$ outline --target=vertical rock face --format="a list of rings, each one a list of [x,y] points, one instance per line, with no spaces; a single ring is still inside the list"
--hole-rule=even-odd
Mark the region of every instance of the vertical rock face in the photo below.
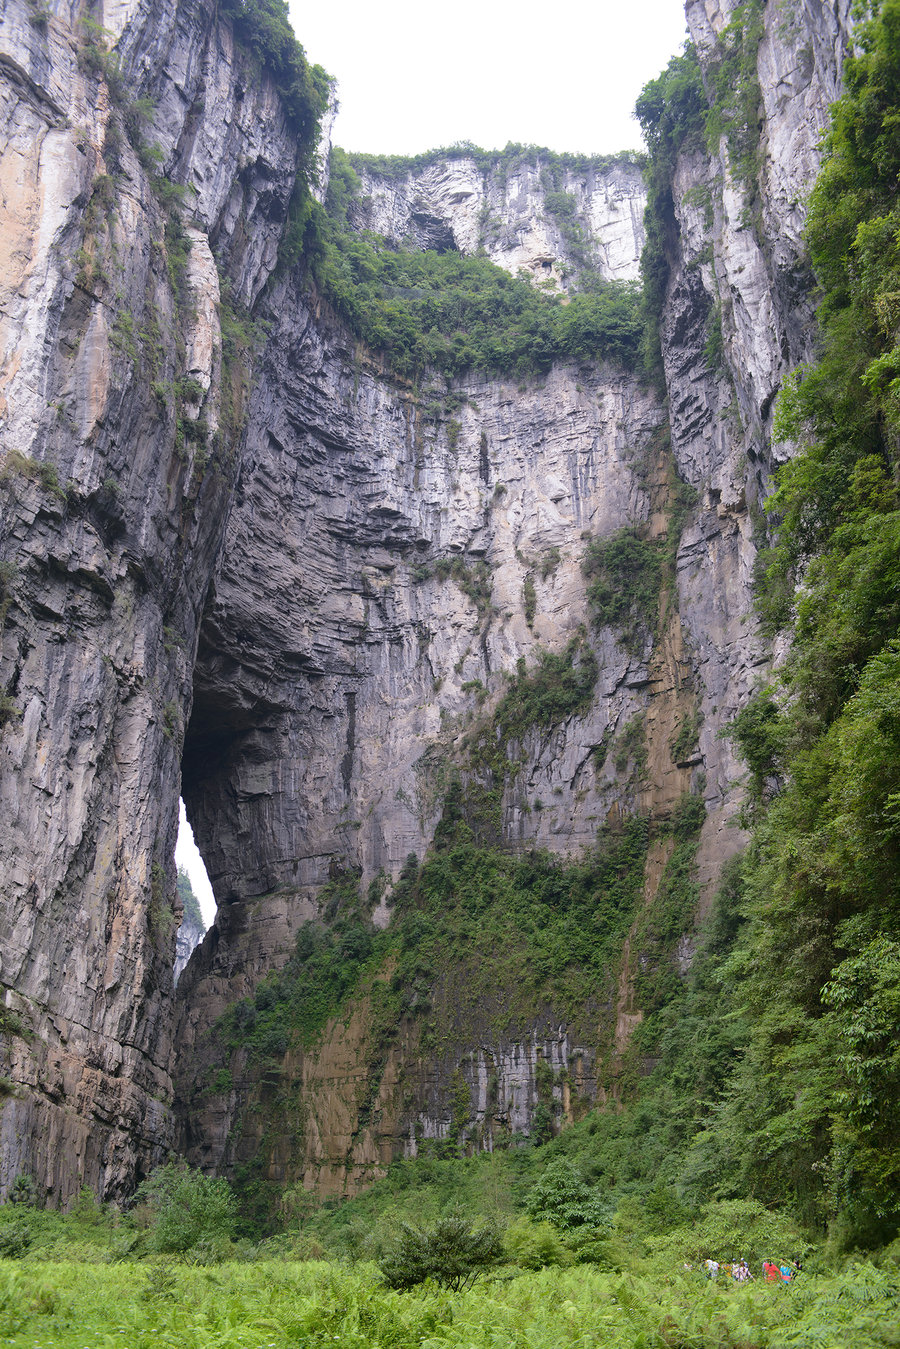
[[[176,984],[187,965],[191,955],[202,940],[206,929],[192,920],[183,920],[176,933],[176,953],[173,971],[173,979]]]
[[[420,248],[453,249],[470,254],[481,248],[493,262],[514,274],[521,269],[538,280],[565,289],[572,272],[572,239],[606,280],[636,280],[643,239],[644,184],[640,165],[629,154],[585,162],[581,169],[553,165],[545,156],[503,155],[472,157],[437,158],[419,168],[381,175],[371,167],[360,167],[362,201],[355,207],[355,223],[398,243],[408,241]]]
[[[342,1194],[371,1179],[393,1154],[450,1133],[456,1088],[468,1092],[472,1141],[491,1147],[495,1129],[528,1131],[540,1094],[551,1090],[564,1117],[604,1095],[601,1059],[623,1053],[642,1012],[634,993],[637,929],[596,1008],[562,1026],[554,1008],[504,1035],[477,1012],[440,1057],[411,1019],[380,1058],[372,1024],[373,984],[309,1051],[290,1045],[277,1069],[294,1094],[279,1092],[240,1053],[212,1092],[210,1033],[221,1013],[284,963],[328,880],[351,872],[381,895],[409,853],[424,854],[442,813],[448,766],[462,765],[460,742],[496,706],[517,666],[583,642],[600,669],[590,707],[521,737],[499,807],[499,845],[576,857],[606,821],[639,809],[663,819],[686,792],[702,795],[707,812],[697,866],[707,886],[738,843],[739,765],[717,732],[738,709],[768,657],[750,619],[755,509],[769,471],[772,404],[784,371],[806,354],[811,313],[799,231],[849,23],[845,5],[766,6],[758,59],[761,100],[758,182],[736,181],[726,138],[716,153],[685,152],[676,169],[662,341],[668,403],[618,368],[556,368],[540,382],[470,378],[416,391],[358,348],[299,276],[273,275],[300,151],[275,91],[207,3],[107,5],[101,16],[119,58],[63,4],[43,23],[13,0],[1,18],[0,186],[5,204],[0,269],[0,662],[1,1072],[14,1086],[0,1098],[0,1191],[26,1170],[58,1201],[86,1182],[109,1197],[124,1193],[180,1137],[195,1161],[224,1170],[257,1158],[270,1179]],[[572,210],[598,269],[611,280],[635,277],[644,193],[629,161],[557,175],[528,156],[502,176],[467,155],[389,176],[366,175],[354,223],[429,248],[486,249],[494,261],[564,288],[573,257],[562,219]],[[625,643],[612,628],[591,626],[582,562],[588,542],[633,526],[659,540],[669,528],[680,478],[694,489],[653,639]],[[173,1058],[174,840],[180,783],[220,906],[216,922],[180,979]],[[688,18],[708,78],[732,12],[711,0],[689,0]],[[659,838],[647,856],[644,897],[651,907],[671,845]],[[642,717],[646,768],[628,748]],[[141,146],[158,144],[169,188]],[[451,985],[434,993],[439,1008],[459,995]],[[181,1122],[171,1114],[174,1067]]]
[[[444,805],[438,774],[487,699],[496,701],[519,657],[532,664],[540,647],[561,651],[585,621],[584,538],[649,518],[650,497],[638,471],[664,416],[656,398],[622,372],[557,370],[535,387],[475,379],[457,384],[454,416],[426,414],[412,392],[360,363],[339,332],[311,318],[303,294],[287,285],[273,294],[272,316],[285,315],[270,343],[251,406],[247,450],[198,654],[194,709],[184,748],[184,796],[220,907],[215,927],[179,984],[182,1097],[195,1096],[208,1075],[205,1035],[228,1004],[251,993],[264,972],[285,962],[300,924],[318,915],[317,894],[330,877],[356,870],[364,889],[381,873],[395,877],[408,853],[425,854]],[[550,735],[531,732],[521,747],[524,766],[503,805],[504,846],[570,853],[593,843],[599,824],[624,796],[611,762],[598,773],[592,749],[617,735],[639,707],[648,678],[646,659],[623,652],[608,633],[598,644],[602,670],[595,703],[587,717],[569,719]],[[329,1190],[384,1158],[388,1142],[353,1141],[351,1162],[341,1139],[357,1130],[354,1119],[335,1137],[324,1120],[309,1160]],[[220,1103],[205,1101],[190,1121],[205,1166],[235,1162],[233,1118],[220,1117]],[[489,592],[481,603],[466,591],[466,579],[484,566]],[[526,575],[534,577],[536,608],[530,628],[522,602]],[[441,1121],[426,1112],[425,1132],[438,1137]],[[433,1109],[440,1106],[439,1075],[432,1074]],[[354,1092],[352,1074],[331,1090]],[[309,1106],[331,1112],[330,1098]]]
[[[235,294],[252,298],[268,276],[291,187],[297,150],[273,89],[240,54],[209,6],[111,7],[98,18],[118,41],[118,59],[105,52],[106,40],[64,5],[39,18],[26,4],[10,3],[0,19],[3,89],[0,171],[4,205],[0,316],[0,550],[3,560],[0,776],[0,961],[4,1001],[2,1073],[18,1085],[4,1098],[0,1131],[0,1190],[28,1169],[48,1195],[63,1200],[85,1183],[108,1195],[123,1193],[170,1146],[174,845],[183,728],[189,712],[198,621],[220,542],[233,477],[230,411],[223,412],[219,281],[210,239]],[[125,134],[129,116],[145,143],[157,143],[170,179],[196,187],[190,225],[178,228],[153,162],[137,153]],[[138,98],[159,99],[152,126],[130,108]]]
[[[180,1087],[192,1104],[186,1140],[204,1166],[230,1167],[264,1157],[269,1177],[339,1194],[358,1185],[398,1151],[451,1131],[451,1064],[430,1065],[413,1024],[396,1039],[366,1120],[359,1113],[359,1065],[371,1057],[365,996],[349,1023],[334,1022],[314,1053],[287,1055],[281,1072],[298,1085],[306,1124],[301,1144],[289,1144],[286,1124],[277,1144],[252,1121],[276,1116],[277,1091],[253,1085],[256,1070],[238,1053],[227,1093],[209,1093],[203,1040],[216,1016],[288,956],[297,925],[316,914],[316,890],[332,875],[356,869],[364,883],[429,845],[444,798],[428,788],[478,714],[481,698],[496,702],[519,656],[532,663],[540,646],[559,652],[588,615],[581,564],[586,534],[604,537],[631,523],[662,534],[671,508],[671,462],[696,495],[675,556],[676,612],[661,619],[656,645],[631,654],[606,630],[592,636],[601,672],[591,710],[544,736],[532,731],[517,749],[522,768],[502,799],[503,846],[578,853],[617,808],[666,815],[685,791],[702,792],[707,814],[697,858],[698,877],[708,888],[743,838],[737,822],[742,768],[719,733],[743,703],[769,660],[752,620],[754,517],[769,473],[771,408],[783,373],[807,351],[811,313],[801,248],[802,199],[814,176],[819,135],[838,82],[837,67],[808,54],[841,50],[847,28],[807,11],[781,24],[768,9],[758,57],[764,108],[758,185],[736,179],[724,137],[717,155],[687,151],[677,165],[663,341],[672,459],[653,439],[666,417],[650,393],[619,374],[558,369],[539,388],[473,380],[453,386],[462,408],[442,416],[362,360],[297,297],[279,297],[275,313],[303,315],[298,332],[282,329],[255,395],[266,405],[234,506],[199,664],[196,743],[216,775],[192,774],[193,722],[186,746],[186,788],[219,892],[233,901],[185,979],[179,1036],[192,1067]],[[538,268],[565,250],[545,206],[539,164],[501,182],[463,157],[386,177],[364,172],[357,224],[421,247],[486,248],[501,266]],[[536,1023],[530,1040],[502,1038],[485,1023],[455,1045],[454,1059],[471,1103],[472,1137],[490,1147],[492,1122],[527,1129],[537,1097],[536,1063],[558,1058],[555,1093],[561,1111],[569,1073],[587,1100],[603,1099],[597,1052],[622,1054],[642,1013],[633,991],[641,952],[628,939],[606,1028],[574,1040]],[[596,772],[596,749],[619,743],[636,714],[643,718],[647,760],[643,781],[619,769],[614,755]],[[489,567],[491,608],[483,613],[450,574],[420,579],[436,558]],[[689,15],[708,74],[730,15],[690,6]],[[646,859],[645,902],[651,907],[672,847],[661,837]],[[236,635],[250,631],[262,614],[266,640],[238,662]],[[565,180],[585,222],[601,188]],[[709,359],[712,325],[721,324],[721,358]],[[214,726],[235,726],[227,747],[215,748]],[[688,723],[697,726],[695,741],[672,753]],[[527,580],[535,586],[533,627],[526,618]],[[494,1080],[492,1110],[482,1098],[485,1072]],[[264,1102],[261,1116],[245,1109],[251,1098]]]
[[[173,970],[173,978],[176,985],[187,964],[191,955],[205,935],[206,927],[195,896],[191,893],[192,904],[185,903],[176,935],[175,960]],[[181,894],[182,876],[180,871],[177,889]]]
[[[673,452],[680,474],[701,493],[703,508],[682,537],[678,563],[679,608],[686,633],[700,656],[701,753],[714,768],[720,796],[706,824],[698,865],[705,876],[735,847],[735,796],[726,786],[740,777],[741,767],[713,739],[757,681],[768,656],[753,630],[751,585],[761,501],[778,447],[770,446],[774,401],[785,373],[811,354],[813,303],[802,241],[806,201],[816,175],[829,107],[839,93],[842,58],[850,40],[849,4],[836,5],[764,6],[757,60],[759,119],[756,178],[743,181],[733,164],[727,136],[722,136],[716,156],[687,153],[680,158],[673,183],[676,237],[661,328]],[[689,0],[685,12],[707,84],[721,54],[719,42],[739,7],[710,0]],[[718,324],[722,333],[719,369],[710,369],[707,342]]]

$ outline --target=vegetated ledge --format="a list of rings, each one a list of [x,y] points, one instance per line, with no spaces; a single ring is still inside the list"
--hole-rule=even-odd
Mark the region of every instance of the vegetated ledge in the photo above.
[[[607,154],[582,154],[574,152],[558,152],[533,144],[510,142],[501,150],[486,150],[466,141],[459,141],[450,146],[431,149],[412,156],[371,154],[358,152],[348,152],[348,160],[354,169],[365,171],[373,176],[388,180],[448,161],[469,159],[484,173],[494,172],[507,175],[521,164],[539,162],[552,170],[576,173],[604,172],[619,165],[642,168],[646,162],[646,154],[628,150]]]
[[[521,277],[513,276],[482,254],[461,254],[454,248],[422,250],[400,246],[377,234],[356,229],[350,220],[353,204],[360,198],[360,181],[347,154],[334,149],[324,208],[301,190],[293,206],[294,218],[282,251],[282,265],[305,267],[320,294],[365,345],[383,354],[393,372],[412,378],[433,370],[451,378],[475,370],[520,378],[547,373],[557,362],[586,363],[609,362],[638,373],[642,371],[643,300],[637,282],[607,280],[586,255],[578,269],[577,284],[567,296],[548,294]]]

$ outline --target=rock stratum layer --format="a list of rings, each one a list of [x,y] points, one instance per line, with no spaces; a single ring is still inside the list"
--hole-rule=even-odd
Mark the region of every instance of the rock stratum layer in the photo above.
[[[426,853],[444,809],[447,765],[467,771],[459,743],[497,704],[518,664],[586,642],[600,671],[588,709],[523,735],[500,801],[496,845],[576,857],[606,823],[639,810],[664,821],[686,792],[702,796],[706,811],[695,867],[706,892],[739,842],[740,765],[718,733],[743,703],[768,655],[750,616],[755,514],[771,468],[771,408],[785,371],[808,353],[811,311],[801,243],[803,209],[848,33],[847,6],[765,7],[757,61],[760,88],[759,173],[750,184],[735,178],[728,147],[684,149],[675,172],[667,240],[668,281],[661,329],[667,400],[614,366],[555,367],[545,379],[519,382],[472,375],[430,391],[410,386],[353,340],[300,272],[276,269],[302,151],[272,82],[210,4],[102,5],[86,27],[78,7],[8,4],[1,21],[3,250],[0,265],[0,530],[2,642],[0,980],[4,989],[0,1191],[26,1171],[58,1202],[87,1184],[107,1198],[122,1196],[178,1142],[196,1162],[226,1172],[253,1161],[269,1181],[344,1194],[371,1180],[394,1154],[449,1135],[467,1091],[469,1140],[490,1147],[497,1131],[527,1132],[547,1082],[563,1117],[615,1090],[616,1066],[642,1013],[633,978],[641,958],[636,927],[596,1011],[561,1024],[559,1007],[503,1034],[477,1012],[434,1052],[411,1017],[373,1068],[371,989],[327,1025],[314,1050],[289,1045],[272,1079],[239,1050],[213,1092],[217,1018],[285,962],[328,881],[352,873],[384,895],[410,853]],[[424,246],[488,251],[498,264],[567,286],[572,264],[537,153],[510,170],[463,157],[364,178],[355,224]],[[587,542],[638,526],[650,541],[677,529],[654,631],[636,643],[591,622],[582,563]],[[616,281],[637,277],[643,196],[637,169],[623,159],[563,178],[598,268]],[[220,905],[216,922],[174,989],[175,841],[180,787]],[[687,18],[707,72],[733,13],[713,0],[690,0]],[[670,846],[661,836],[648,850],[642,903],[651,909]],[[721,323],[721,358],[710,368],[710,323]],[[643,727],[643,758],[628,753],[636,717]]]

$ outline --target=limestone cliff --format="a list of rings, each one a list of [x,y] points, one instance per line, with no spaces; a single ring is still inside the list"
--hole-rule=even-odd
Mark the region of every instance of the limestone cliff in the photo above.
[[[591,263],[608,280],[635,280],[643,239],[644,184],[638,161],[628,154],[592,160],[586,157],[580,165],[554,162],[553,155],[537,156],[514,152],[500,155],[455,153],[452,158],[439,155],[420,166],[391,170],[363,160],[360,164],[362,199],[354,211],[355,223],[397,243],[408,241],[421,248],[452,248],[467,254],[482,249],[491,260],[515,275],[520,269],[538,281],[567,289],[574,270],[573,251]]]
[[[606,824],[638,811],[664,823],[687,792],[706,806],[696,867],[707,888],[739,841],[740,765],[718,732],[741,705],[768,656],[750,617],[756,505],[769,474],[771,407],[784,371],[805,354],[811,313],[799,231],[849,19],[841,6],[760,7],[758,169],[751,183],[735,176],[730,143],[686,146],[672,179],[662,343],[667,399],[613,365],[555,367],[546,378],[511,382],[478,375],[413,388],[349,336],[302,270],[275,270],[303,147],[270,79],[210,3],[187,1],[92,11],[108,38],[60,4],[45,19],[12,2],[1,19],[4,126],[0,178],[7,208],[2,270],[2,659],[0,979],[4,989],[0,1188],[26,1169],[58,1200],[87,1182],[109,1197],[124,1193],[180,1137],[193,1160],[224,1171],[252,1163],[268,1180],[342,1194],[371,1178],[396,1151],[463,1129],[471,1145],[492,1146],[495,1132],[526,1132],[547,1092],[565,1117],[612,1091],[642,1010],[635,983],[645,928],[674,843],[660,831],[647,850],[642,897],[619,959],[587,1010],[555,1003],[501,1031],[495,1015],[455,1016],[453,983],[431,990],[436,1018],[454,1026],[435,1051],[422,1018],[408,1014],[382,1045],[373,1012],[383,969],[309,1049],[294,1043],[264,1066],[239,1048],[223,1066],[217,1018],[285,962],[327,882],[350,874],[375,887],[377,922],[389,921],[390,886],[410,853],[425,854],[445,809],[450,769],[478,781],[464,746],[488,721],[516,672],[579,645],[599,670],[590,704],[506,748],[516,770],[500,776],[495,842],[505,850],[577,856]],[[464,155],[390,173],[364,172],[354,223],[421,246],[487,251],[496,262],[566,289],[576,260],[558,208],[563,197],[594,263],[611,280],[637,275],[643,190],[628,160],[558,174],[537,154],[501,174]],[[669,543],[655,617],[634,640],[590,617],[583,564],[588,543],[628,528]],[[221,908],[179,983],[174,1053],[174,842],[179,784]],[[687,14],[708,79],[735,17],[712,0],[690,0]],[[709,358],[713,324],[721,323],[720,359]],[[677,959],[690,961],[689,920]]]
[[[364,887],[383,868],[394,877],[405,854],[426,849],[443,803],[427,782],[502,689],[519,656],[534,661],[539,645],[559,652],[588,615],[582,566],[585,534],[608,535],[623,524],[643,522],[651,539],[665,532],[674,507],[672,465],[696,494],[675,554],[676,607],[665,601],[656,644],[631,654],[605,630],[594,638],[601,674],[591,711],[520,746],[521,770],[503,794],[501,834],[506,848],[542,847],[568,854],[589,844],[616,808],[641,809],[663,819],[685,792],[701,792],[707,812],[695,865],[707,887],[743,838],[737,823],[742,768],[718,733],[743,703],[769,658],[753,624],[751,590],[759,505],[771,465],[770,410],[784,371],[805,355],[811,312],[801,247],[802,199],[814,173],[819,135],[837,86],[842,27],[824,41],[814,12],[788,23],[767,11],[757,55],[764,109],[754,181],[737,178],[724,133],[717,154],[688,146],[675,167],[662,340],[669,413],[633,381],[611,372],[557,369],[540,388],[466,380],[453,386],[463,410],[423,417],[412,391],[396,386],[312,318],[299,355],[287,331],[274,347],[293,388],[289,398],[274,392],[280,374],[268,368],[257,392],[268,397],[267,448],[260,441],[234,513],[224,553],[210,633],[229,683],[208,691],[211,725],[224,720],[218,701],[267,699],[267,733],[223,762],[228,783],[238,757],[248,764],[248,785],[230,803],[224,781],[191,798],[205,834],[258,857],[276,836],[308,841],[301,859],[293,842],[257,874],[188,975],[181,1026],[193,1069],[181,1092],[192,1103],[186,1136],[195,1158],[212,1167],[258,1164],[280,1186],[295,1180],[333,1194],[350,1190],[403,1147],[414,1154],[421,1138],[457,1137],[450,1075],[460,1071],[469,1104],[470,1140],[528,1126],[538,1097],[539,1062],[553,1063],[555,1108],[569,1112],[569,1094],[602,1101],[642,1013],[633,985],[645,960],[638,913],[601,1023],[580,1039],[559,1028],[573,1010],[558,1005],[524,1038],[498,1036],[486,1017],[451,1035],[452,1053],[439,1068],[422,1052],[416,1018],[402,1026],[381,1073],[375,1106],[364,1122],[358,1108],[361,1063],[371,1059],[372,1022],[363,997],[351,1022],[334,1021],[316,1051],[289,1055],[279,1071],[299,1090],[300,1108],[282,1110],[283,1093],[239,1050],[224,1093],[208,1089],[219,1058],[203,1059],[203,1028],[290,951],[296,914],[315,915],[315,886],[345,868],[359,870]],[[492,249],[481,221],[504,212],[498,263],[565,276],[564,240],[547,237],[540,163],[519,167],[511,180],[463,158],[387,173],[360,169],[364,191],[356,222],[419,246]],[[278,573],[263,575],[255,612],[278,595],[271,631],[303,633],[313,719],[294,702],[303,684],[255,650],[255,676],[234,662],[235,633],[250,624],[246,580],[262,529],[276,529]],[[449,556],[490,567],[490,603],[482,613],[453,580],[415,580],[433,559]],[[276,503],[296,499],[298,449],[316,476],[302,519],[317,543],[286,535]],[[732,15],[691,7],[689,16],[708,69]],[[644,772],[614,753],[597,773],[598,748],[624,743],[636,716],[644,718]],[[647,855],[643,904],[651,909],[674,845],[661,835]],[[565,179],[586,224],[599,191],[596,178]],[[221,893],[239,895],[230,865],[214,843],[210,852]],[[708,334],[721,323],[721,357],[711,362]],[[535,586],[535,617],[529,626],[524,599],[528,580]],[[672,457],[654,433],[669,422]],[[278,405],[293,409],[292,426],[272,416]],[[278,293],[278,314],[303,311]],[[672,753],[689,725],[695,738]],[[365,442],[375,426],[375,463]]]
[[[121,1194],[170,1147],[174,863],[181,743],[189,711],[198,625],[221,538],[237,462],[235,432],[242,416],[243,380],[222,344],[223,281],[235,302],[253,299],[271,271],[301,150],[274,89],[207,4],[36,8],[11,2],[0,17],[3,93],[0,175],[4,205],[0,316],[2,460],[0,547],[4,560],[0,790],[2,797],[0,944],[4,998],[3,1072],[17,1085],[2,1100],[0,1187],[28,1169],[46,1193],[63,1200],[85,1183],[109,1195]]]

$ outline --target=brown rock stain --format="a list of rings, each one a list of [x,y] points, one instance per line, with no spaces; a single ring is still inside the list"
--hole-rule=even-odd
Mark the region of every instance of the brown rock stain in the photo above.
[[[657,636],[648,666],[648,701],[645,713],[646,768],[638,808],[655,822],[665,821],[692,786],[692,768],[675,764],[671,750],[684,721],[694,711],[696,703],[678,610],[673,566],[669,559],[664,562],[657,617]],[[668,835],[651,839],[646,857],[641,905],[625,943],[617,983],[613,1056],[613,1077],[621,1071],[622,1060],[637,1026],[643,1021],[643,1010],[636,1005],[634,985],[636,954],[631,948],[644,912],[653,905],[668,862],[674,849],[674,839]],[[664,539],[669,531],[674,505],[674,465],[668,445],[659,445],[649,478],[651,506],[650,538]]]

